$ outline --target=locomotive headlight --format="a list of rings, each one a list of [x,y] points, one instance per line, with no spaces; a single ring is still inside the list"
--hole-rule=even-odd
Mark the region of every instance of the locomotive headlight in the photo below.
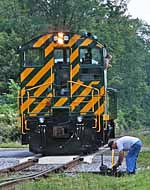
[[[83,117],[82,116],[78,116],[77,119],[78,122],[81,123],[83,119]]]
[[[59,32],[56,36],[53,37],[54,42],[58,43],[59,44],[63,44],[68,42],[69,40],[69,36],[68,35],[64,35],[64,33],[63,32]]]
[[[64,39],[65,42],[69,41],[69,36],[66,36],[65,34]]]
[[[60,32],[59,34],[58,32],[58,42],[59,44],[63,44],[64,42],[64,33]]]
[[[58,37],[63,39],[64,33],[60,32],[58,33]]]
[[[58,38],[57,36],[54,36],[54,42],[57,42]]]
[[[98,37],[95,35],[93,35],[93,39],[96,40],[98,40]]]
[[[39,117],[39,121],[41,124],[44,123],[45,119],[44,117]]]
[[[63,39],[58,37],[58,42],[59,44],[63,44],[64,43]]]

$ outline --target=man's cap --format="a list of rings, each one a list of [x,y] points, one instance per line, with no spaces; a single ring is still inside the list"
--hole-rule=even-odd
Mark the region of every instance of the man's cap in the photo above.
[[[112,146],[114,142],[113,140],[108,143],[108,148],[109,146],[110,150],[112,150]]]

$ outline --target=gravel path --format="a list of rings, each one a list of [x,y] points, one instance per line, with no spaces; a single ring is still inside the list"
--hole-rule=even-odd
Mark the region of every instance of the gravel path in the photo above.
[[[4,151],[5,150],[0,149],[0,169],[2,169],[13,166],[18,164],[20,160],[24,157],[26,157],[34,155],[27,150],[29,149],[24,149],[17,151],[15,148],[14,152],[11,148],[11,151],[8,151],[8,149]],[[99,171],[99,169],[101,165],[101,151],[99,151],[99,152],[95,154],[88,159],[86,158],[84,162],[71,170],[74,172],[76,171],[80,172],[84,172],[86,171],[88,172]],[[111,150],[110,152],[109,150],[105,152],[103,157],[104,163],[107,167],[111,168],[112,164],[111,157]],[[125,160],[125,158],[122,165],[120,168],[120,169],[124,171],[126,167]],[[150,147],[144,147],[143,146],[142,151],[150,151]],[[115,152],[115,160],[116,162],[118,157],[118,153],[116,150]],[[53,164],[49,164],[49,166],[47,164],[46,168]],[[91,161],[86,161],[89,160]],[[41,166],[42,168],[42,165]]]

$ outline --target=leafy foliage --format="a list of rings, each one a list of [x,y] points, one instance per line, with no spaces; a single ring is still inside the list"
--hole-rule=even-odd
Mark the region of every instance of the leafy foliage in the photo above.
[[[4,94],[0,96],[0,132],[0,143],[4,142],[15,141],[19,139],[19,134],[20,128],[19,130],[17,118],[18,117],[17,110],[17,97],[18,87],[14,80],[10,80],[9,85],[9,91],[11,91],[7,94]]]
[[[16,91],[14,91],[16,83],[18,79],[19,69],[19,58],[17,54],[17,47],[23,43],[38,35],[49,31],[60,30],[79,32],[87,31],[97,35],[100,42],[105,43],[109,51],[113,57],[112,63],[113,67],[109,73],[109,85],[117,89],[118,91],[118,118],[116,122],[121,129],[137,128],[150,126],[149,116],[150,108],[150,66],[149,62],[150,58],[150,27],[148,24],[136,19],[131,19],[129,15],[127,15],[127,8],[128,0],[87,0],[89,1],[81,0],[28,0],[4,0],[6,1],[0,0],[0,53],[0,65],[1,69],[0,76],[0,102],[1,106],[0,111],[1,115],[0,117],[1,124],[8,126],[13,123],[16,126],[14,119],[14,112],[17,108],[15,103]],[[2,116],[2,115],[6,114],[8,119]],[[13,82],[9,80],[13,78]]]

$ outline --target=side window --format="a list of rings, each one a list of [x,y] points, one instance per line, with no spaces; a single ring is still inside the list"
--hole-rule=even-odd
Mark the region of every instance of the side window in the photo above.
[[[28,49],[24,51],[23,54],[23,66],[26,67],[34,67],[41,66],[42,64],[42,51],[39,49]]]
[[[83,63],[85,58],[85,54],[87,53],[87,49],[85,48],[80,48],[80,62]]]
[[[81,47],[79,51],[80,59],[80,63],[87,64],[100,64],[101,62],[101,52],[99,48],[93,48],[85,47]]]

